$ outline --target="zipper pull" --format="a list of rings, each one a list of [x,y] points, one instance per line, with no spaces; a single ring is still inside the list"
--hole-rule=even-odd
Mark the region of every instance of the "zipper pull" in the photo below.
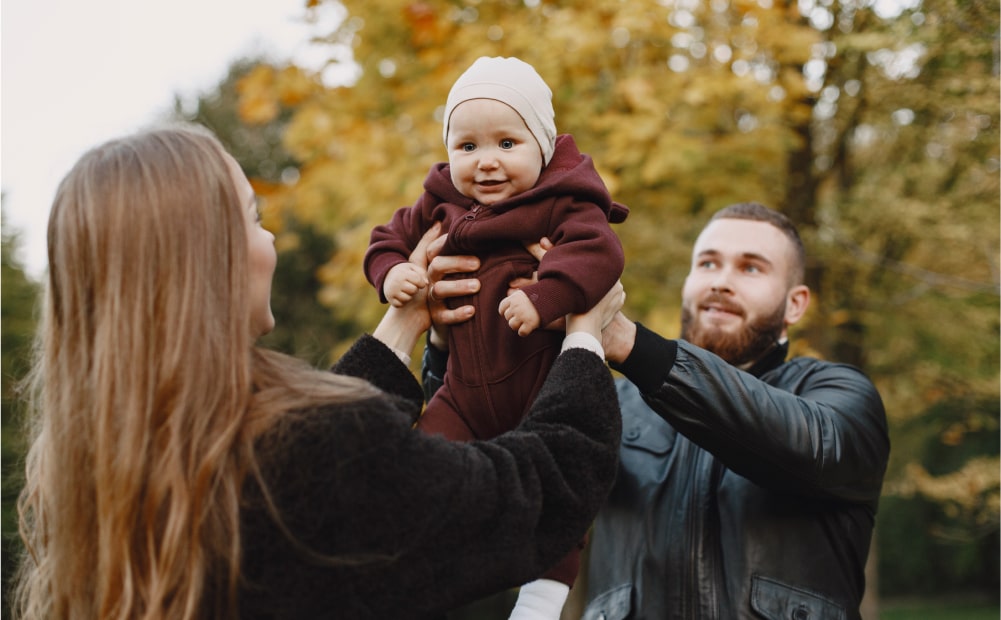
[[[469,213],[467,213],[464,217],[465,220],[470,221],[474,220],[478,211],[480,208],[480,204],[474,204]]]

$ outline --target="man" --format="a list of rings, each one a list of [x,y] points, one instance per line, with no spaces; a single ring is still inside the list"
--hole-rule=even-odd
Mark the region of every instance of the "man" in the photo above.
[[[591,538],[585,619],[746,618],[858,618],[864,587],[864,570],[889,449],[884,408],[874,385],[854,367],[808,358],[787,360],[788,328],[802,319],[811,297],[803,282],[804,250],[796,229],[783,215],[756,203],[741,203],[717,211],[698,238],[682,293],[682,340],[667,340],[618,314],[602,335],[606,359],[629,380],[618,385],[624,425],[618,481],[595,523]],[[437,312],[439,321],[458,320],[457,316]],[[433,376],[435,351],[426,355]],[[442,281],[439,296],[451,289]]]

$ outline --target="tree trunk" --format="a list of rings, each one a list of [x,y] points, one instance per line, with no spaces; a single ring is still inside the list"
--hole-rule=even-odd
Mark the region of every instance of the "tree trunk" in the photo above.
[[[874,530],[865,570],[866,588],[861,605],[860,612],[863,620],[879,620],[878,569],[877,536],[877,531]]]

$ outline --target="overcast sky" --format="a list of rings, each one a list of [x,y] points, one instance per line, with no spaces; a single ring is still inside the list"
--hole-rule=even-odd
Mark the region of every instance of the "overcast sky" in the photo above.
[[[307,46],[308,36],[322,27],[305,23],[305,0],[4,0],[0,18],[0,184],[4,193],[3,210],[7,225],[21,232],[24,262],[31,276],[41,276],[45,266],[45,228],[48,212],[57,184],[84,150],[162,118],[172,105],[174,93],[189,99],[209,90],[224,77],[231,61],[260,53],[277,59],[302,58],[304,63],[317,51]]]

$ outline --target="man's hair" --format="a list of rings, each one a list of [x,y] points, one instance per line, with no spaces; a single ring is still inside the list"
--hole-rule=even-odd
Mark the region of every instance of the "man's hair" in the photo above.
[[[766,222],[781,231],[789,240],[792,245],[793,253],[793,262],[790,274],[792,285],[804,283],[805,259],[805,249],[797,229],[790,219],[783,214],[757,202],[744,202],[729,205],[717,211],[711,218],[709,222],[721,219],[739,219]]]

